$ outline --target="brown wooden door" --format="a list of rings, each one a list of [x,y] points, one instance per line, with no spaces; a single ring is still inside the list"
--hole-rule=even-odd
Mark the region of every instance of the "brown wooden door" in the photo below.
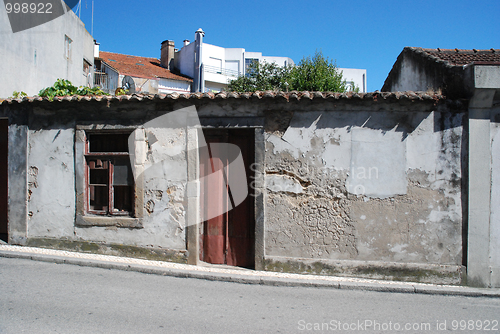
[[[252,190],[250,186],[252,174],[251,165],[254,161],[254,130],[240,129],[242,130],[204,130],[205,139],[208,145],[207,150],[200,150],[201,204],[201,210],[205,213],[205,217],[213,217],[203,222],[200,259],[203,261],[215,264],[225,264],[250,268],[254,267],[255,232],[254,201]],[[231,171],[231,154],[226,153],[224,143],[234,144],[238,146],[242,154],[247,180],[241,180],[241,184],[246,183],[248,190],[248,195],[242,203],[235,205],[232,190],[227,185],[232,183],[228,182],[236,171]],[[216,217],[215,213],[224,212]],[[211,177],[206,177],[211,173]]]
[[[7,242],[8,240],[8,119],[0,119],[0,239],[1,239]]]

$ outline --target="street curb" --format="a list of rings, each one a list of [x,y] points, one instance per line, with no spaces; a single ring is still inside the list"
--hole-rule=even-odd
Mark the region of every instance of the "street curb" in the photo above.
[[[189,270],[174,268],[160,267],[131,263],[123,263],[93,259],[85,259],[62,256],[5,250],[0,250],[0,257],[7,258],[14,258],[60,264],[78,265],[80,266],[138,272],[142,273],[181,278],[190,278],[244,284],[254,284],[270,286],[327,288],[333,289],[401,293],[443,295],[500,298],[500,289],[475,288],[459,286],[446,286],[418,283],[398,282],[378,280],[369,280],[350,278],[335,277],[335,280],[327,280],[311,275],[293,275],[301,278],[258,275],[248,275],[237,273],[231,273],[197,270]]]

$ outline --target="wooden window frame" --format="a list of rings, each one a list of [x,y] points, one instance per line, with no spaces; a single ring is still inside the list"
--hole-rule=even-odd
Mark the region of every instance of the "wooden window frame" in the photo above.
[[[85,151],[84,155],[85,167],[85,211],[90,214],[101,216],[117,216],[134,217],[135,213],[135,204],[134,200],[135,196],[135,182],[129,185],[130,191],[130,204],[129,202],[130,211],[115,211],[114,168],[118,159],[130,159],[130,156],[128,152],[90,152],[90,141],[89,137],[93,135],[118,135],[131,134],[128,132],[123,132],[119,131],[113,132],[107,132],[93,131],[91,132],[86,132],[85,141]],[[91,185],[91,164],[88,162],[94,160],[101,161],[102,164],[107,163],[107,168],[101,168],[108,170],[107,180],[107,184],[103,185]],[[91,209],[91,186],[106,186],[107,190],[107,205],[106,209],[100,210]],[[132,173],[131,169],[129,172]]]

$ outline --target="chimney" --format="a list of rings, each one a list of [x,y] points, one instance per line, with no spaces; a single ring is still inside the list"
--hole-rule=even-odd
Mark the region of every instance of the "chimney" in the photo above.
[[[162,42],[161,47],[161,54],[160,65],[165,68],[169,70],[173,70],[173,63],[175,51],[174,52],[175,45],[174,41],[170,40],[166,40]]]
[[[94,40],[94,58],[99,58],[100,54],[100,43],[96,42],[96,40]]]
[[[200,27],[195,33],[195,68],[193,82],[193,86],[192,88],[193,92],[204,92],[205,88],[203,61],[202,53],[203,47],[203,38],[205,34],[203,30]]]
[[[190,44],[190,40],[187,40],[187,39],[183,41],[185,47],[186,46]]]

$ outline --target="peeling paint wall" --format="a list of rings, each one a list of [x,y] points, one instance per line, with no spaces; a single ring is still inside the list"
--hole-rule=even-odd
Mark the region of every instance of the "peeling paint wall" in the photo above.
[[[116,244],[185,252],[189,227],[188,212],[192,211],[191,221],[196,221],[194,206],[199,206],[198,190],[194,186],[188,202],[188,172],[191,168],[191,181],[195,180],[198,160],[192,156],[188,164],[188,147],[197,147],[197,143],[189,142],[185,127],[164,128],[149,122],[172,111],[196,104],[202,126],[231,128],[246,127],[258,128],[255,156],[260,165],[251,167],[256,173],[256,245],[256,266],[277,258],[298,261],[323,261],[353,263],[448,265],[452,271],[462,264],[462,225],[463,107],[451,108],[447,101],[423,100],[358,101],[354,99],[309,101],[222,99],[198,101],[189,101],[49,102],[30,109],[30,104],[21,104],[29,120],[27,161],[17,158],[25,176],[24,188],[15,186],[26,195],[28,224],[26,236],[30,239],[49,239],[106,244]],[[133,130],[134,164],[142,176],[136,181],[139,207],[135,217],[124,218],[100,217],[84,221],[86,214],[82,208],[84,183],[84,148],[85,130]],[[191,257],[198,258],[190,249]]]
[[[49,130],[29,131],[28,162],[28,230],[30,237],[48,237],[53,238],[72,237],[74,231],[73,224],[68,224],[75,221],[75,190],[73,145],[75,129],[53,129]]]
[[[290,117],[288,126],[269,126],[266,138],[266,185],[268,193],[266,212],[266,256],[288,257],[331,260],[357,260],[462,265],[461,153],[462,145],[462,115],[437,110],[432,112],[359,111],[325,110],[313,112],[295,111]]]
[[[76,228],[76,234],[80,239],[146,247],[161,248],[172,250],[186,250],[185,221],[186,204],[185,199],[187,172],[185,152],[186,146],[186,134],[184,129],[139,128],[144,132],[143,142],[136,142],[136,146],[141,144],[145,146],[145,158],[142,162],[142,188],[138,195],[143,196],[143,203],[142,212],[135,215],[141,217],[142,229],[131,229],[111,227]]]
[[[136,183],[139,188],[135,195],[141,197],[142,206],[134,216],[139,218],[117,217],[103,217],[84,214],[85,217],[93,217],[95,224],[90,223],[85,226],[78,225],[78,208],[75,183],[84,183],[83,148],[75,149],[75,143],[82,140],[75,130],[78,124],[93,124],[80,115],[64,110],[65,114],[63,118],[58,112],[36,110],[32,118],[28,135],[28,167],[27,174],[28,194],[28,237],[32,239],[57,239],[125,245],[186,252],[186,207],[187,163],[186,152],[187,144],[185,128],[167,128],[143,127],[146,123],[170,111],[154,111],[131,119],[130,115],[122,116],[111,122],[103,121],[102,117],[96,116],[93,125],[85,126],[110,131],[123,128],[138,129],[140,134],[135,137],[135,159],[141,173]],[[139,225],[126,225],[127,221],[139,221]],[[113,224],[113,219],[124,223]]]

